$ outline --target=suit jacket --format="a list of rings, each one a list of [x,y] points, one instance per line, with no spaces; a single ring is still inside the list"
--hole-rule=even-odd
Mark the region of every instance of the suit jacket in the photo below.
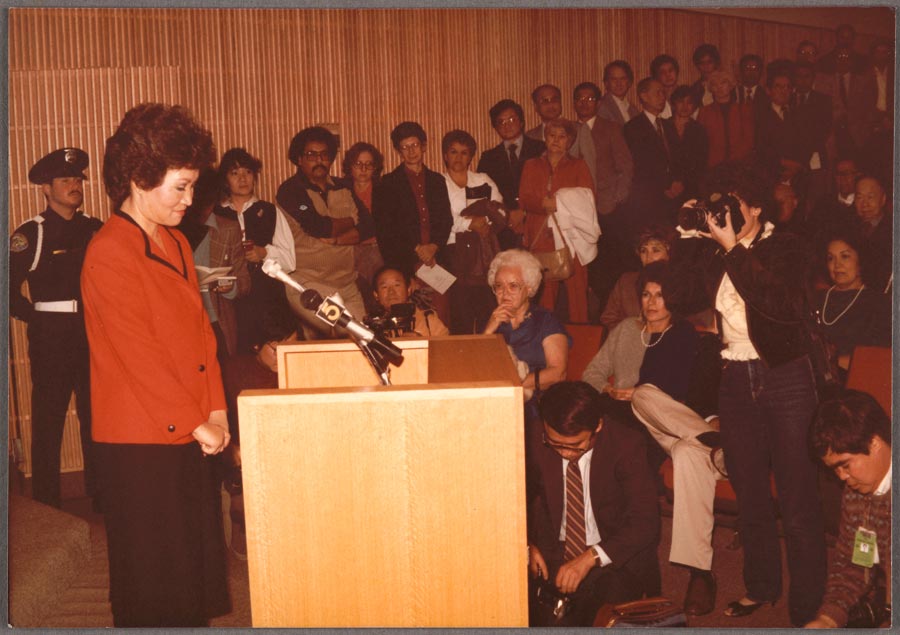
[[[705,173],[709,148],[709,142],[704,128],[693,119],[689,119],[684,129],[683,136],[679,137],[673,122],[672,127],[673,133],[670,145],[674,170],[680,177],[685,187],[683,195],[684,200],[699,197],[701,181]]]
[[[591,134],[596,158],[596,199],[598,214],[605,215],[611,213],[617,205],[625,201],[629,196],[633,178],[633,160],[621,126],[598,116],[595,121]]]
[[[137,444],[185,444],[193,441],[192,431],[209,419],[210,411],[226,409],[219,364],[216,357],[216,339],[201,300],[190,245],[182,233],[165,227],[158,229],[166,246],[165,254],[130,217],[119,211],[113,214],[89,245],[82,273],[82,288],[87,332],[90,348],[92,396],[92,437],[97,442]]]
[[[795,94],[793,104],[796,115],[796,121],[801,143],[809,154],[817,152],[824,168],[827,160],[827,144],[832,131],[832,97],[813,88],[809,93],[805,103],[799,104],[800,96]]]
[[[851,72],[849,82],[849,89],[845,90],[846,94],[846,101],[841,96],[842,77],[836,74],[830,76],[834,79],[829,85],[831,93],[833,107],[832,111],[835,131],[839,135],[841,130],[846,130],[857,150],[861,148],[867,139],[874,125],[878,118],[875,106],[877,99],[877,88],[874,75]]]
[[[780,169],[780,159],[785,158],[800,162],[804,167],[808,167],[810,156],[812,152],[803,142],[798,116],[795,110],[789,108],[783,119],[778,115],[770,104],[765,110],[759,113],[755,126],[755,147],[757,155],[762,163],[772,170],[772,174],[778,174]]]
[[[517,152],[518,159],[515,166],[511,169],[507,152],[503,142],[481,154],[476,171],[486,173],[496,184],[503,198],[504,207],[508,209],[515,209],[519,207],[518,198],[519,185],[523,164],[529,159],[541,155],[545,149],[545,145],[542,140],[533,139],[527,135],[523,135],[522,147]]]
[[[414,195],[405,171],[405,166],[401,163],[396,169],[384,176],[375,187],[373,194],[373,215],[375,220],[377,241],[385,264],[400,268],[410,274],[414,273],[419,261],[414,249],[421,241],[418,209]],[[425,196],[429,214],[430,233],[429,242],[438,246],[437,259],[443,266],[447,266],[446,245],[453,223],[445,177],[425,167]]]
[[[645,591],[651,592],[657,583],[659,571],[657,553],[660,523],[655,481],[646,459],[646,449],[644,437],[608,416],[594,441],[589,483],[593,513],[601,538],[600,546],[613,562],[608,566],[625,569],[641,581]],[[564,482],[561,457],[553,450],[542,443],[542,426],[536,425],[529,428],[528,450],[530,481],[533,486],[529,519],[529,543],[536,545],[547,559],[556,559],[562,555],[559,537],[564,511]]]
[[[594,147],[591,136],[591,129],[585,125],[579,122],[575,122],[578,132],[576,138],[568,152],[571,157],[584,159],[591,175],[592,184],[596,186],[597,181],[596,168],[596,156]],[[542,123],[526,132],[526,136],[536,140],[544,141],[544,128]]]
[[[611,93],[607,92],[600,100],[597,105],[597,116],[618,124],[623,126],[627,122],[623,117],[614,97]],[[637,107],[629,103],[628,116],[629,120],[641,112]]]
[[[745,104],[739,104],[731,103],[726,122],[719,104],[713,103],[700,108],[697,120],[705,129],[709,142],[708,167],[713,167],[724,161],[731,160],[739,160],[747,158],[753,150],[754,140],[754,120],[752,106]],[[726,153],[726,127],[729,143]]]
[[[235,221],[213,214],[214,226],[210,228],[209,267],[231,266],[230,274],[236,277],[236,298],[246,296],[250,289],[250,277],[248,265],[244,255],[240,225]],[[211,293],[210,298],[215,309],[219,325],[225,337],[229,356],[237,353],[237,324],[234,306],[231,300],[218,293]]]
[[[674,130],[670,120],[660,119],[669,149],[668,152],[656,129],[645,114],[642,113],[629,121],[624,128],[625,137],[634,162],[634,178],[629,201],[636,227],[651,222],[666,222],[667,213],[675,204],[662,193],[679,177],[675,174],[669,154],[673,145]]]

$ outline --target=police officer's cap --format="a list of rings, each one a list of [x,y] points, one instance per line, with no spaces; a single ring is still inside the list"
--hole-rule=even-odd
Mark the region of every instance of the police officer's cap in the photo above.
[[[28,177],[31,182],[37,184],[50,183],[54,178],[69,177],[79,177],[88,179],[84,172],[89,164],[89,157],[87,153],[79,148],[68,147],[56,150],[46,155],[34,164],[29,171]]]

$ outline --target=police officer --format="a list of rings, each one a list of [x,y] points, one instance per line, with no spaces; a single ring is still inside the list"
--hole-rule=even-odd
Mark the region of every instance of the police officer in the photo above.
[[[93,467],[91,463],[91,431],[89,357],[81,304],[80,275],[87,244],[102,225],[101,221],[78,211],[83,201],[83,182],[90,157],[81,149],[68,147],[54,151],[40,159],[29,171],[29,180],[40,186],[47,201],[47,208],[38,216],[18,227],[10,239],[10,314],[27,323],[32,384],[32,443],[31,447],[33,498],[46,504],[60,507],[60,452],[68,403],[74,389],[84,457],[86,492],[93,497]],[[22,283],[27,280],[31,302],[22,293]]]

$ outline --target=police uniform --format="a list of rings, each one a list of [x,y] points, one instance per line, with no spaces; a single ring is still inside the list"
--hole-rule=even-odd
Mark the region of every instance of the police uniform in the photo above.
[[[66,414],[71,395],[74,389],[84,457],[86,490],[93,496],[93,466],[90,458],[91,432],[89,357],[81,304],[80,276],[87,243],[102,226],[101,221],[77,212],[68,221],[48,205],[44,212],[17,228],[10,240],[10,314],[27,323],[32,385],[32,477],[34,499],[58,507],[60,503],[60,453]],[[46,155],[31,168],[28,179],[35,184],[51,183],[54,178],[83,176],[90,160],[85,152],[76,148],[64,148]],[[31,302],[22,293],[22,282],[28,281]]]

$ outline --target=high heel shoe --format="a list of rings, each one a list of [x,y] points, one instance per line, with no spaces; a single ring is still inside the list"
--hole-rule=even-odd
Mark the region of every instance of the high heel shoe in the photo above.
[[[736,618],[745,617],[753,613],[765,604],[775,605],[775,601],[767,602],[754,602],[750,604],[742,604],[739,599],[728,604],[724,613],[726,616]]]

